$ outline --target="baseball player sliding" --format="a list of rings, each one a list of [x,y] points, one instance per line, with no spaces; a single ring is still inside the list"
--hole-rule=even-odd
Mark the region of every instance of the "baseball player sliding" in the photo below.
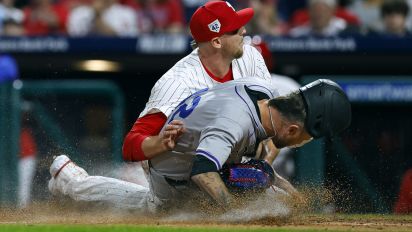
[[[205,197],[209,196],[216,205],[225,209],[236,203],[232,193],[242,194],[249,190],[256,191],[267,189],[276,181],[271,167],[266,162],[252,159],[242,163],[242,157],[254,156],[254,152],[260,141],[270,138],[278,148],[303,145],[313,139],[337,134],[349,126],[351,118],[351,111],[348,98],[337,84],[328,80],[317,80],[284,97],[278,97],[275,89],[267,82],[256,79],[243,79],[222,84],[210,89],[204,89],[193,94],[177,106],[167,119],[167,124],[159,134],[165,139],[165,131],[180,131],[180,128],[167,129],[171,122],[178,120],[183,121],[185,133],[176,134],[174,148],[156,156],[149,161],[149,178],[150,188],[110,178],[90,176],[82,169],[74,164],[67,156],[63,155],[56,158],[50,168],[52,178],[49,183],[50,190],[55,194],[60,193],[67,195],[77,200],[102,202],[113,206],[137,209],[144,212],[173,207],[199,196],[202,192]]]

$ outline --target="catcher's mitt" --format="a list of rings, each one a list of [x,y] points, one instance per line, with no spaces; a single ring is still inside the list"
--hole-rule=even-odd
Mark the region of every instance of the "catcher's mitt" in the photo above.
[[[267,162],[263,160],[258,160],[252,159],[245,163],[225,164],[220,171],[220,175],[222,179],[226,185],[230,190],[238,192],[249,191],[261,191],[268,188],[273,184],[275,177],[273,169]]]

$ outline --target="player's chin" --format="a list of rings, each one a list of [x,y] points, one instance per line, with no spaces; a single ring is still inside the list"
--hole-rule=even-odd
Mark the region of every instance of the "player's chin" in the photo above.
[[[238,51],[235,55],[234,58],[237,59],[241,58],[243,55],[243,49],[242,51]]]
[[[243,55],[243,46],[239,48],[235,55],[236,60],[237,59],[242,57]]]
[[[288,143],[282,139],[280,138],[272,138],[272,141],[276,147],[276,148],[280,149],[286,147]]]

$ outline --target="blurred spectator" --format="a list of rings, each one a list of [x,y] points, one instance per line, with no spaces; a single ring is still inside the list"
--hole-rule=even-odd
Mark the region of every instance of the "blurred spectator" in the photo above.
[[[23,11],[22,11],[14,6],[14,0],[0,0],[0,35],[11,36],[19,36],[24,35],[24,30],[22,25],[24,17]]]
[[[182,0],[182,3],[184,11],[184,16],[185,22],[189,22],[191,17],[195,11],[198,7],[203,5],[209,0]]]
[[[180,33],[184,32],[185,28],[185,23],[182,2],[179,0],[130,0],[126,3],[131,6],[136,10],[139,24],[139,28],[142,33]]]
[[[132,37],[138,35],[137,21],[135,12],[130,7],[119,4],[117,0],[93,0],[92,5],[84,5],[77,7],[71,11],[68,21],[68,34],[71,36],[109,36]]]
[[[10,82],[18,78],[18,74],[19,76],[16,62],[11,56],[3,54],[0,53],[0,83],[8,81],[10,81]]]
[[[94,0],[57,0],[58,4],[66,8],[69,12],[75,8],[80,6],[83,5],[91,5],[93,1]]]
[[[412,213],[412,169],[409,169],[404,175],[402,179],[402,182],[400,187],[399,196],[397,201],[395,204],[394,209],[394,213],[401,214],[408,214]]]
[[[348,6],[352,4],[354,0],[338,0],[338,6],[334,15],[345,20],[348,24],[348,25],[352,25],[358,27],[360,26],[360,22],[359,17],[348,9]]]
[[[3,31],[0,35],[7,36],[24,36],[25,34],[25,30],[22,24],[11,19],[10,19],[3,22]]]
[[[299,9],[305,8],[307,4],[307,0],[296,0],[290,1],[292,0],[278,0],[278,4],[277,5],[280,19],[281,19],[286,22],[286,21],[290,21],[291,18],[295,11]]]
[[[336,8],[335,12],[335,16],[339,18],[344,19],[348,26],[357,27],[359,27],[360,22],[357,15],[353,14],[353,13],[346,9],[347,4],[351,3],[349,2],[344,0],[340,0]],[[294,27],[302,25],[306,23],[310,20],[309,17],[309,12],[307,8],[303,8],[303,9],[296,10],[292,16],[290,23],[291,27]]]
[[[285,34],[287,30],[286,24],[282,22],[278,16],[277,11],[277,0],[248,0],[249,5],[245,7],[252,7],[256,13],[250,22],[246,27],[248,33],[254,35],[259,34],[278,35]]]
[[[22,123],[20,137],[20,157],[17,170],[18,174],[18,204],[20,208],[26,207],[30,203],[31,199],[31,194],[32,184],[34,176],[36,164],[36,159],[37,147],[31,130],[28,124],[28,116],[29,108],[26,102],[22,108],[23,112],[22,119]],[[11,56],[5,55],[0,55],[0,84],[3,82],[11,82],[17,79],[19,75],[17,64]]]
[[[407,23],[405,24],[407,24],[407,28],[410,30],[412,30],[412,15],[410,12],[409,15],[407,19]],[[412,0],[407,0],[407,2],[410,10],[412,7]]]
[[[381,15],[383,23],[383,34],[389,36],[402,37],[411,35],[410,31],[407,30],[406,22],[409,12],[409,6],[405,0],[385,0],[381,8]]]
[[[309,0],[308,5],[309,18],[309,22],[291,29],[290,35],[294,37],[305,36],[336,36],[347,28],[347,23],[343,19],[335,17],[335,12],[337,5],[336,0]]]
[[[32,36],[37,36],[55,34],[66,34],[66,22],[68,13],[67,9],[63,6],[54,4],[52,0],[31,0],[29,6],[25,7],[24,10],[25,18],[24,23],[24,27],[27,35]]]
[[[383,0],[354,0],[354,2],[349,6],[349,10],[358,16],[358,17],[360,21],[361,30],[364,34],[366,33],[370,30],[374,31],[378,31],[382,29],[382,24],[380,18],[380,7],[382,3]]]
[[[24,102],[22,106],[22,124],[20,138],[20,159],[18,165],[19,180],[18,195],[18,206],[21,208],[27,207],[31,201],[31,195],[32,185],[36,168],[36,163],[37,147],[30,124],[31,123],[31,119],[30,115],[31,111],[31,106],[29,102]]]

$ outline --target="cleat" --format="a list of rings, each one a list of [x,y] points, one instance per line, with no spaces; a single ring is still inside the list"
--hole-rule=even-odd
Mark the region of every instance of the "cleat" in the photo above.
[[[53,162],[50,167],[50,173],[53,178],[56,178],[61,171],[67,164],[71,162],[71,160],[65,155],[61,155],[59,156],[54,156],[53,158]]]
[[[50,167],[50,171],[51,177],[48,184],[49,191],[54,195],[64,192],[65,187],[69,182],[74,181],[80,181],[84,179],[89,176],[87,172],[82,168],[78,166],[70,160],[70,158],[65,155],[58,155],[54,160]]]

